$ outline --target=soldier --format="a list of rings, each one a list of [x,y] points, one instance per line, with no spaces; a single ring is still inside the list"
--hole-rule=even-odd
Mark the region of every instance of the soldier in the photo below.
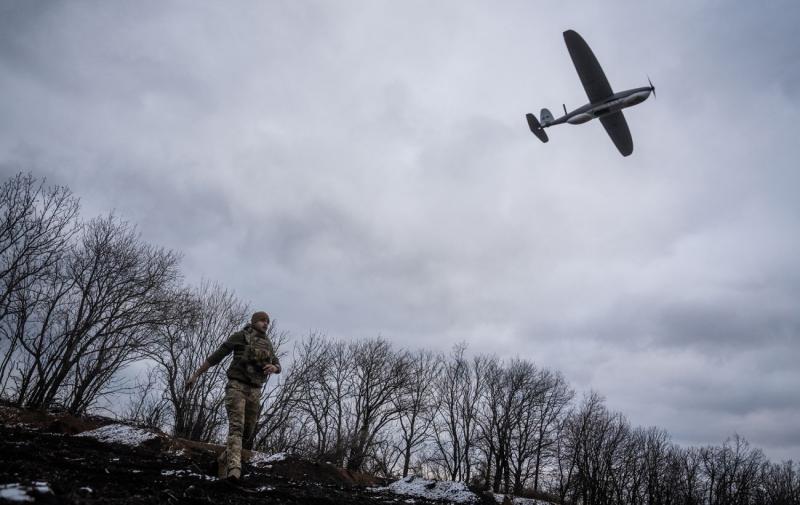
[[[259,412],[262,386],[270,374],[278,374],[281,370],[280,363],[270,340],[266,334],[266,330],[269,324],[269,317],[266,312],[260,311],[252,315],[251,322],[241,330],[233,334],[213,353],[204,362],[194,373],[186,384],[187,389],[191,389],[199,377],[211,367],[217,365],[225,357],[233,351],[234,355],[227,373],[228,380],[225,392],[225,404],[228,417],[229,429],[226,446],[218,461],[220,478],[238,480],[241,476],[241,452],[244,439],[246,449],[251,449],[252,438]]]

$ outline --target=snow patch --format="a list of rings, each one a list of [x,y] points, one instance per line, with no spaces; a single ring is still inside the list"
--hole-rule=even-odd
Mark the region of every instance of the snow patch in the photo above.
[[[189,470],[162,470],[160,475],[164,476],[187,477],[199,478],[203,480],[207,480],[214,481],[218,478],[207,475],[200,474],[193,472]]]
[[[249,460],[249,463],[255,466],[260,467],[264,467],[268,468],[270,464],[286,460],[287,454],[282,452],[270,455],[264,453],[253,451]]]
[[[17,483],[9,484],[0,486],[0,499],[4,499],[9,501],[26,502],[30,502],[34,500],[32,497],[28,496],[27,491],[28,488]]]
[[[14,422],[12,423],[4,423],[4,425],[10,428],[15,428],[27,431],[40,431],[41,429],[40,427],[32,424],[20,422]]]
[[[35,498],[28,493],[34,492],[38,494],[50,494],[52,491],[47,482],[33,482],[32,486],[26,486],[19,483],[15,483],[0,485],[0,499],[3,499],[14,502],[33,502]]]
[[[513,504],[516,505],[551,505],[547,502],[537,500],[530,498],[514,497],[509,495]],[[493,493],[495,498],[496,502],[502,504],[504,500],[506,495],[503,494]]]
[[[110,424],[97,429],[80,433],[75,436],[93,438],[101,442],[108,443],[118,443],[130,446],[137,446],[144,442],[158,438],[158,434],[142,429],[120,424]]]
[[[374,487],[369,489],[373,491],[388,491],[396,494],[431,500],[443,500],[458,503],[474,503],[478,502],[478,497],[467,488],[465,484],[459,482],[430,480],[418,477],[412,475],[397,481],[385,487]]]

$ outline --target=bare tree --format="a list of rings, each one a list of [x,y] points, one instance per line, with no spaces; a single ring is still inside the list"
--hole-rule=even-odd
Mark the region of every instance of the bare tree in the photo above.
[[[449,479],[467,482],[472,478],[473,466],[477,466],[474,460],[477,454],[479,433],[478,414],[488,371],[491,359],[483,356],[477,356],[470,360],[465,356],[466,345],[460,344],[455,346],[451,355],[444,363],[434,391],[437,404],[437,409],[434,422],[433,441],[436,448],[435,459],[431,462],[441,467]]]
[[[567,411],[567,415],[557,424],[555,436],[555,464],[551,474],[552,490],[556,493],[559,503],[568,503],[576,494],[575,487],[578,454],[576,441],[584,427],[579,424],[577,414],[574,407]]]
[[[299,413],[305,417],[313,427],[314,433],[307,443],[313,447],[310,451],[313,458],[329,459],[331,450],[332,422],[335,417],[333,413],[337,400],[329,391],[337,386],[342,389],[342,382],[330,383],[331,376],[338,376],[337,369],[349,367],[349,358],[342,362],[334,360],[333,351],[337,344],[328,340],[324,335],[311,333],[295,347],[293,366],[290,377],[298,386],[299,391],[298,404]]]
[[[489,465],[494,464],[494,476],[491,482],[491,487],[494,492],[499,492],[501,485],[505,483],[505,492],[509,492],[508,485],[510,474],[512,432],[516,416],[521,415],[521,411],[519,403],[523,377],[519,374],[519,370],[511,371],[505,368],[501,362],[493,361],[487,376],[487,385],[485,397],[486,409],[490,414],[484,424],[484,432],[489,432],[490,453],[493,453],[493,461],[488,461]]]
[[[326,362],[322,384],[323,394],[332,401],[330,413],[331,419],[329,423],[332,429],[333,440],[328,453],[329,460],[340,466],[344,466],[347,449],[350,443],[355,424],[353,400],[356,392],[353,379],[355,362],[349,345],[342,341],[333,341],[329,346],[327,352],[329,358]]]
[[[164,323],[169,314],[170,294],[179,279],[177,254],[142,242],[134,227],[112,216],[91,220],[83,231],[81,239],[59,267],[58,274],[42,291],[47,294],[40,310],[20,339],[20,345],[26,355],[25,366],[20,369],[17,401],[31,407],[46,408],[60,400],[73,413],[82,413],[105,393],[111,379],[120,368],[140,357],[147,346],[153,328]]]
[[[540,470],[543,448],[547,443],[542,434],[548,430],[544,425],[553,422],[554,412],[546,412],[555,402],[556,386],[558,379],[547,371],[537,369],[533,364],[523,360],[516,359],[510,363],[508,373],[510,385],[510,391],[514,397],[512,404],[515,417],[513,418],[511,436],[509,474],[505,475],[506,487],[508,488],[509,478],[513,479],[511,489],[516,494],[522,493],[524,484]]]
[[[221,366],[215,367],[201,377],[194,388],[187,390],[185,385],[192,372],[232,333],[236,331],[246,317],[249,308],[230,291],[215,283],[205,281],[197,288],[189,292],[181,291],[173,293],[174,301],[171,305],[176,312],[170,323],[158,326],[155,330],[156,338],[149,349],[148,357],[156,363],[155,370],[169,405],[174,435],[200,441],[213,441],[225,422],[224,406],[225,368]]]
[[[565,411],[574,397],[574,391],[570,389],[561,372],[546,370],[540,372],[539,381],[544,388],[542,400],[534,405],[536,423],[535,428],[536,432],[534,453],[533,484],[534,491],[539,491],[543,465],[549,462],[555,455],[553,448],[556,442],[557,430]]]
[[[20,339],[25,335],[32,315],[41,310],[40,305],[48,301],[43,291],[49,279],[60,273],[58,266],[68,252],[71,239],[79,229],[77,218],[79,203],[68,188],[61,186],[45,187],[45,181],[39,181],[30,174],[24,175],[20,173],[0,185],[0,349],[4,350],[0,367],[0,382],[4,396],[8,396],[7,384],[18,360],[26,361],[17,351]]]
[[[466,388],[470,380],[468,367],[464,355],[466,345],[458,345],[454,349],[451,357],[444,363],[441,375],[436,383],[435,393],[437,409],[434,422],[434,442],[437,450],[434,456],[435,463],[443,469],[448,479],[455,481],[461,476],[464,456],[461,434],[460,409],[460,403],[462,399],[462,390]]]
[[[676,490],[679,503],[685,503],[691,505],[698,505],[703,503],[703,495],[701,469],[701,461],[700,452],[695,446],[677,451],[676,456],[680,468],[679,475],[679,484]]]
[[[358,378],[354,369],[354,358],[351,345],[341,340],[330,340],[324,335],[313,332],[295,345],[289,373],[281,374],[282,380],[270,408],[275,410],[284,423],[279,427],[273,423],[265,424],[258,443],[276,450],[276,446],[289,447],[316,460],[330,461],[340,466],[344,465],[347,452],[354,438],[355,414],[355,389]]]
[[[274,380],[269,378],[267,387],[262,397],[262,413],[256,426],[253,447],[270,452],[290,452],[310,455],[307,449],[311,431],[308,424],[302,415],[301,403],[304,399],[302,394],[305,382],[304,374],[295,368],[282,364],[283,373]],[[275,342],[277,352],[283,342],[279,340]]]
[[[570,474],[570,487],[562,490],[562,500],[579,501],[587,505],[601,504],[610,502],[613,488],[611,478],[613,454],[628,424],[621,417],[608,412],[601,397],[595,393],[589,393],[584,399],[579,409],[574,411],[567,424],[564,455],[569,462],[562,465]]]
[[[734,434],[733,441],[726,440],[721,447],[706,447],[700,450],[700,456],[705,479],[705,489],[706,503],[712,505],[733,504],[748,504],[755,493],[756,479],[765,459],[762,452],[757,449],[751,449],[748,442],[739,436]]]
[[[493,477],[497,472],[498,453],[503,450],[499,447],[502,442],[499,431],[502,423],[502,404],[499,399],[503,396],[503,370],[502,365],[496,357],[492,357],[488,361],[485,372],[485,379],[486,386],[483,391],[483,396],[477,420],[479,428],[479,435],[477,443],[479,449],[482,453],[482,484],[485,489],[494,488]]]
[[[396,477],[398,467],[403,453],[390,430],[383,430],[377,434],[371,450],[367,457],[363,467],[364,472],[383,478],[391,479]]]
[[[429,439],[434,418],[435,406],[433,394],[433,390],[441,370],[442,357],[426,350],[414,352],[410,357],[410,364],[407,372],[408,380],[392,399],[399,414],[398,423],[400,430],[399,444],[395,447],[402,458],[402,476],[406,477],[409,472],[414,451]]]
[[[461,433],[463,440],[464,457],[463,474],[460,479],[467,484],[473,480],[473,470],[478,466],[476,459],[479,451],[478,440],[480,436],[478,420],[478,415],[481,408],[481,400],[486,384],[487,369],[492,358],[477,354],[469,363],[468,380],[465,385],[467,386],[462,392],[459,405],[460,409]]]
[[[128,404],[121,414],[121,418],[149,428],[162,430],[167,422],[168,406],[166,399],[161,394],[157,377],[152,366],[146,368],[146,373],[138,378],[132,392],[128,397]]]
[[[780,464],[772,463],[765,463],[762,465],[760,478],[762,484],[757,491],[758,495],[754,501],[758,504],[792,505],[796,505],[800,503],[800,474],[792,461],[787,461]]]
[[[377,434],[389,423],[398,418],[400,413],[392,399],[405,384],[407,380],[406,372],[408,360],[406,353],[393,350],[390,344],[382,338],[376,338],[354,343],[349,346],[353,361],[354,407],[353,411],[355,423],[353,427],[352,438],[347,464],[349,470],[360,471],[376,441]]]
[[[670,492],[666,489],[671,445],[669,434],[665,431],[656,427],[652,427],[643,432],[640,437],[642,441],[641,445],[642,461],[641,475],[645,478],[646,499],[648,503],[660,503]]]
[[[8,298],[12,293],[21,288],[30,280],[46,272],[60,257],[70,239],[80,228],[76,219],[79,207],[79,201],[66,186],[45,187],[45,181],[39,181],[31,175],[21,173],[3,183],[0,189],[0,321],[9,313]]]
[[[536,405],[541,403],[545,385],[539,381],[539,373],[533,364],[524,360],[513,359],[507,365],[494,359],[488,359],[483,369],[486,386],[483,390],[481,411],[478,419],[481,433],[480,441],[485,459],[483,480],[497,493],[502,486],[504,492],[521,492],[523,485],[531,473],[530,462],[535,450],[535,442],[537,417]]]

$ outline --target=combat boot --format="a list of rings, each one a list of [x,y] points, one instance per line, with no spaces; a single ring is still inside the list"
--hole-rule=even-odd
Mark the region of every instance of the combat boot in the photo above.
[[[226,479],[228,474],[227,469],[227,454],[225,450],[217,457],[217,474],[220,479]]]

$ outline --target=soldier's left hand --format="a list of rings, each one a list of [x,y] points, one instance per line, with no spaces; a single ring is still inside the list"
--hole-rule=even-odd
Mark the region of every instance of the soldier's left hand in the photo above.
[[[277,368],[276,366],[271,364],[266,364],[263,368],[264,373],[268,375],[277,372]]]

